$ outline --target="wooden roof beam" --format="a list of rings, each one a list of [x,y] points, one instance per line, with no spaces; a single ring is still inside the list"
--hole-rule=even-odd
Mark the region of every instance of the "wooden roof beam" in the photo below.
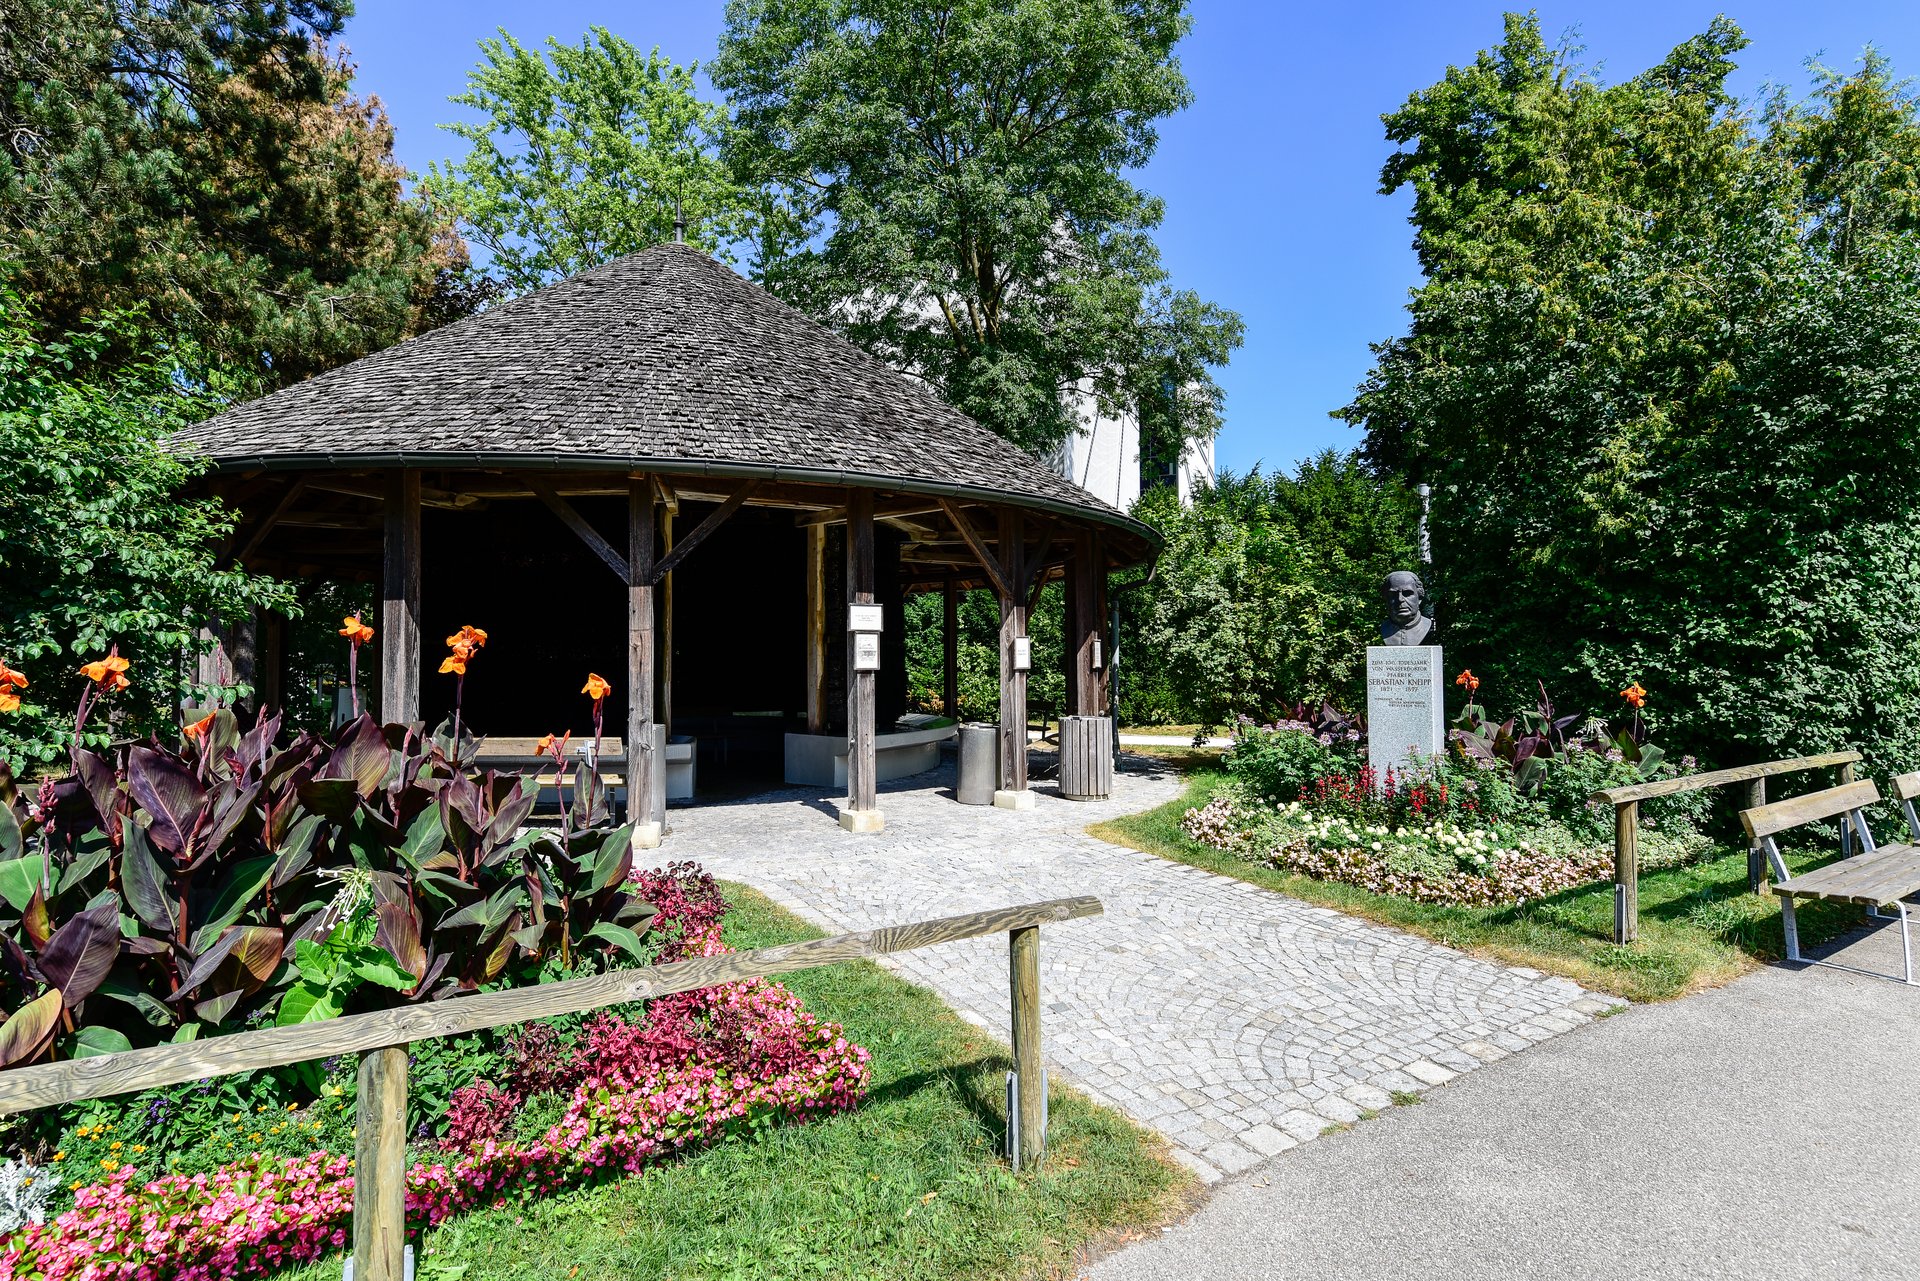
[[[561,496],[541,478],[530,475],[525,479],[533,493],[613,571],[623,584],[630,584],[627,558],[619,554],[577,511],[566,499]]]
[[[673,549],[654,565],[653,580],[657,585],[715,530],[737,511],[757,489],[758,481],[748,481],[739,488],[684,539],[677,542]]]
[[[973,553],[980,566],[987,574],[1003,598],[1017,599],[1020,595],[1010,582],[1000,562],[987,548],[958,504],[950,500],[941,499],[940,506]]]

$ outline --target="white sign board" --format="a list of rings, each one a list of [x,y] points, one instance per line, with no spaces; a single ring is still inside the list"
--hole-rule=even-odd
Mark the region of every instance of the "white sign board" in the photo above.
[[[853,671],[878,671],[881,667],[880,637],[876,634],[869,632],[855,633],[853,640]]]
[[[1096,670],[1103,668],[1103,653],[1102,642],[1096,638],[1092,643],[1092,651],[1091,666]]]
[[[1031,643],[1030,637],[1021,636],[1013,638],[1012,666],[1015,671],[1027,671],[1031,669],[1032,662]]]
[[[883,631],[883,606],[876,604],[850,604],[848,608],[848,630],[857,633],[878,633]]]

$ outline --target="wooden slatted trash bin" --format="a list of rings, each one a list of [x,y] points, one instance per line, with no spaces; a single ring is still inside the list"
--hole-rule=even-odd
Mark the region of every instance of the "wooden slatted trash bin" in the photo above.
[[[1061,721],[1060,789],[1062,795],[1071,800],[1104,800],[1110,797],[1114,782],[1113,721],[1107,716],[1066,716]]]

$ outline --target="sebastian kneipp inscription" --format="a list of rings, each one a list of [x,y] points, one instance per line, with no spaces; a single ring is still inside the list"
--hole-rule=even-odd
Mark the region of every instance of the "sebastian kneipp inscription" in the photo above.
[[[1408,768],[1410,754],[1424,759],[1439,755],[1444,742],[1444,668],[1442,647],[1421,645],[1369,646],[1368,651],[1368,726],[1369,762],[1377,778],[1382,779],[1389,768],[1400,774]]]

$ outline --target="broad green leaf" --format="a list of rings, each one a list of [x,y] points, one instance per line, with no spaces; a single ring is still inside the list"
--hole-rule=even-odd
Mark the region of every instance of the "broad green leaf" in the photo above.
[[[41,856],[31,855],[0,862],[0,894],[16,912],[25,911],[39,887],[45,870]]]
[[[89,1025],[78,1030],[74,1038],[72,1054],[75,1059],[129,1051],[133,1048],[128,1038],[117,1030],[99,1025]]]
[[[283,1027],[328,1020],[339,1016],[342,1008],[338,997],[332,988],[303,981],[290,989],[282,999],[276,1017],[276,1025]]]
[[[235,922],[251,907],[270,876],[276,860],[270,857],[258,857],[241,861],[228,870],[206,911],[203,923],[194,933],[193,946],[196,952],[200,951],[224,929]]]
[[[623,926],[604,921],[595,924],[587,933],[589,937],[596,937],[607,941],[624,950],[637,959],[646,959],[641,938],[636,932]]]

